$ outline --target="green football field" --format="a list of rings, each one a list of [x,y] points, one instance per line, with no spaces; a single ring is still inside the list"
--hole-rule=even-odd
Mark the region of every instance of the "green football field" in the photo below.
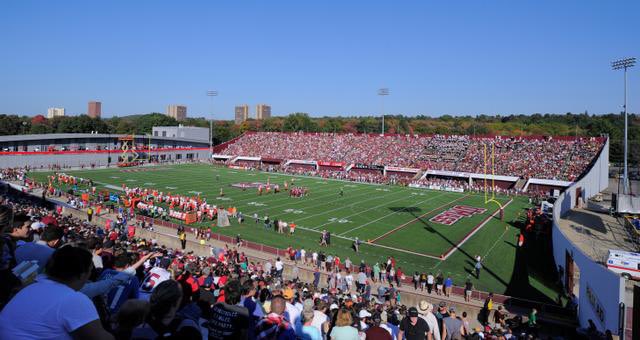
[[[362,259],[370,263],[386,261],[387,256],[394,256],[398,264],[409,277],[414,271],[438,273],[451,276],[456,285],[462,286],[467,279],[471,278],[476,288],[482,290],[531,297],[529,292],[513,286],[512,277],[516,263],[515,241],[518,230],[513,224],[525,218],[528,199],[521,197],[495,197],[505,207],[503,222],[499,219],[497,203],[485,203],[484,194],[468,193],[457,193],[393,186],[364,184],[311,177],[238,170],[202,164],[190,164],[141,168],[117,168],[66,172],[71,175],[93,179],[99,189],[117,193],[123,183],[130,187],[144,187],[166,192],[194,195],[199,194],[211,203],[226,207],[234,206],[245,215],[245,223],[241,226],[234,220],[229,228],[212,227],[214,232],[233,236],[239,233],[243,239],[281,248],[291,246],[302,247],[309,251],[322,249],[318,244],[322,229],[331,231],[331,246],[323,251],[360,263]],[[255,187],[244,190],[231,186],[238,183],[264,183],[279,184],[282,190],[285,180],[291,185],[292,179],[295,185],[309,188],[309,195],[302,198],[289,197],[287,192],[258,195]],[[251,217],[255,214],[298,224],[294,237],[287,236],[264,229],[262,223],[256,224]],[[449,225],[430,220],[455,206],[465,209],[480,208],[473,214],[448,221]],[[482,256],[484,268],[479,281],[471,273],[476,255]],[[372,243],[364,243],[357,255],[351,248],[354,237]],[[541,279],[532,278],[537,290],[552,295]],[[46,181],[47,172],[36,172],[29,175],[38,181]],[[221,187],[224,191],[224,197],[218,197]],[[345,195],[339,195],[341,188]]]

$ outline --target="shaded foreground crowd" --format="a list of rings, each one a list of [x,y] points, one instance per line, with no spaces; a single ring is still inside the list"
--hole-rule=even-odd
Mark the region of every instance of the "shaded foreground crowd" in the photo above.
[[[259,132],[245,134],[219,153],[227,155],[258,157],[266,157],[278,159],[314,160],[326,162],[338,162],[393,166],[475,173],[483,173],[485,161],[488,157],[495,160],[495,174],[528,178],[552,179],[573,181],[583,173],[605,143],[602,138],[561,138],[545,137],[533,138],[511,137],[479,137],[448,135],[419,136],[405,135],[306,133]]]
[[[0,339],[152,339],[161,338],[194,339],[426,339],[535,338],[538,330],[535,311],[525,322],[519,317],[509,319],[501,308],[493,308],[491,298],[485,301],[485,328],[472,328],[465,312],[457,311],[443,301],[433,304],[423,300],[415,307],[400,304],[399,292],[386,290],[373,297],[361,284],[354,291],[348,287],[324,288],[317,278],[311,283],[283,277],[284,264],[278,258],[273,266],[251,261],[236,248],[212,249],[212,256],[204,257],[158,244],[155,240],[137,238],[128,233],[125,225],[116,224],[113,229],[107,230],[74,217],[60,215],[54,210],[39,206],[37,199],[13,196],[0,202],[1,252]]]

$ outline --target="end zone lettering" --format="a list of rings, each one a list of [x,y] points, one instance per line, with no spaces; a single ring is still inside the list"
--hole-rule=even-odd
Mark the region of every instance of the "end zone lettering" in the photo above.
[[[467,206],[461,205],[457,205],[431,218],[429,221],[434,222],[441,224],[448,225],[452,225],[462,218],[484,213],[486,209]]]

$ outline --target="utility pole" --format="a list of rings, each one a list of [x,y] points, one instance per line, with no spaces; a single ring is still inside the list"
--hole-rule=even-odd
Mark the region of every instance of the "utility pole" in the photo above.
[[[211,105],[212,112],[211,110],[210,129],[209,143],[210,145],[210,157],[214,156],[213,155],[213,119],[214,115],[213,108],[213,101],[214,97],[218,96],[218,91],[214,90],[210,90],[208,91],[207,92],[207,96],[211,98]]]
[[[378,95],[381,96],[381,105],[382,123],[381,134],[385,135],[384,134],[385,130],[385,124],[384,105],[384,96],[388,96],[389,94],[389,89],[387,88],[380,88],[378,91]]]
[[[628,164],[628,125],[627,102],[627,69],[632,67],[635,65],[636,57],[624,58],[626,59],[617,60],[612,62],[612,66],[613,70],[624,69],[624,102],[623,106],[624,114],[624,168],[623,193],[628,195],[629,191]]]

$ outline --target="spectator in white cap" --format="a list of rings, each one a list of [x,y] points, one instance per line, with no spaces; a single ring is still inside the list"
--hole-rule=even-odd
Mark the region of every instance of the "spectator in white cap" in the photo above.
[[[360,320],[359,325],[360,323],[360,330],[362,331],[366,331],[369,327],[368,322],[367,324],[368,318],[370,318],[372,315],[365,309],[361,309],[358,314],[358,316]]]
[[[47,225],[38,220],[35,220],[31,225],[31,229],[33,232],[33,241],[35,242],[39,240],[41,236],[41,234],[46,226]]]

